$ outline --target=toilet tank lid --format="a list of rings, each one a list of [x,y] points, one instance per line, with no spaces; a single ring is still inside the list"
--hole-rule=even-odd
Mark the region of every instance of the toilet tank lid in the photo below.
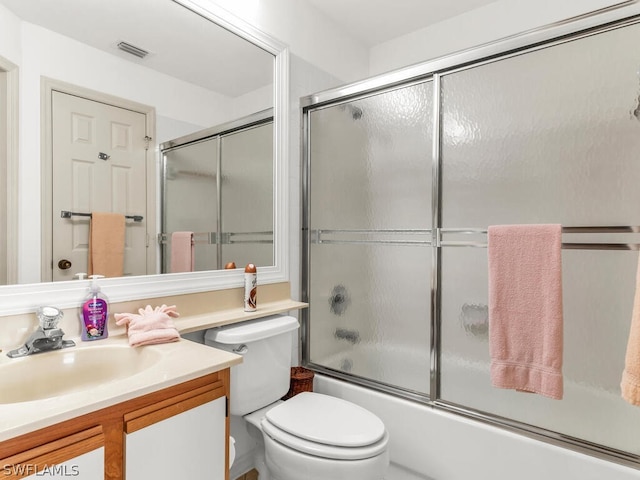
[[[281,334],[296,330],[299,326],[297,319],[291,316],[283,315],[273,315],[253,320],[231,324],[207,330],[205,334],[205,340],[226,344],[238,344],[252,342],[275,336]]]

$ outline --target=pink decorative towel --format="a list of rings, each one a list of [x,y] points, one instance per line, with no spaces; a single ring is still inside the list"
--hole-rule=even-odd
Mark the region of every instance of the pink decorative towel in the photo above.
[[[563,395],[563,381],[562,372],[563,350],[562,284],[561,261],[562,235],[560,225],[507,225],[489,227],[488,239],[489,295],[489,335],[492,383],[495,387],[513,389],[540,394],[555,399],[561,399]]]
[[[625,368],[622,375],[621,388],[623,399],[633,405],[640,406],[640,258],[639,261],[636,278],[636,285],[630,330],[625,360]]]
[[[195,264],[193,232],[174,232],[171,237],[171,273],[188,272],[194,271]]]
[[[129,344],[134,347],[145,345],[171,342],[178,341],[180,336],[173,323],[171,317],[177,318],[179,315],[175,310],[176,306],[169,306],[163,305],[154,309],[148,304],[145,309],[139,309],[139,314],[121,313],[116,313],[114,316],[117,325],[126,325],[129,339]]]

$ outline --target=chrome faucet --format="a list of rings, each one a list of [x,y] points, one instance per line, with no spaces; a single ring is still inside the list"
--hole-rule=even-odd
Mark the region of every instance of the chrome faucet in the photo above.
[[[40,324],[38,328],[28,339],[23,346],[7,353],[10,358],[20,357],[34,354],[42,352],[54,350],[75,346],[73,341],[63,339],[64,331],[58,327],[58,323],[63,316],[63,312],[57,308],[53,307],[41,307],[36,311]]]

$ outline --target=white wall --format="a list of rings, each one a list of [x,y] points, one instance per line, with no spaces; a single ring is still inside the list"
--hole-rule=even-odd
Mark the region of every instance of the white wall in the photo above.
[[[20,29],[21,23],[20,19],[2,5],[0,5],[0,55],[15,64],[19,64],[21,55]]]

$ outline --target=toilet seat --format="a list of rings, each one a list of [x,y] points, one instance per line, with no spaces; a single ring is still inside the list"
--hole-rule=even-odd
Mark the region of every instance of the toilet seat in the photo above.
[[[350,402],[332,396],[309,392],[303,392],[267,411],[260,424],[264,432],[278,442],[298,451],[325,458],[350,460],[370,458],[384,452],[388,442],[388,435],[382,421],[372,413]]]
[[[318,443],[306,440],[279,429],[271,424],[267,419],[263,419],[261,425],[263,432],[277,442],[299,452],[327,459],[344,460],[360,460],[374,457],[381,454],[386,450],[388,441],[388,434],[385,430],[383,437],[375,443],[367,446],[359,447],[342,447]]]

